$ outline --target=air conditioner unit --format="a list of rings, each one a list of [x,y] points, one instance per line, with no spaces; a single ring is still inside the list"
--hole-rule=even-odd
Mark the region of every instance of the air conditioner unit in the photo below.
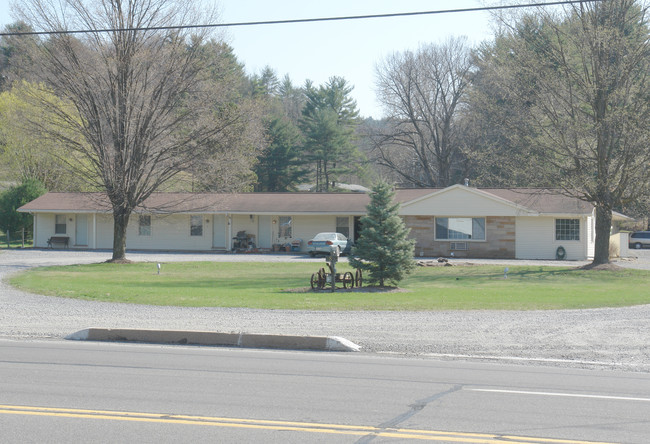
[[[463,250],[468,250],[468,243],[466,242],[451,242],[450,245],[450,250],[455,250],[459,251]]]

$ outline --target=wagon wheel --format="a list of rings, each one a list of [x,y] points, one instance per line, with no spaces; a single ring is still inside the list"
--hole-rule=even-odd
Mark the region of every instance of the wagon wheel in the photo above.
[[[311,275],[310,285],[311,283],[311,289],[314,290],[318,288],[320,288],[320,275],[317,273],[315,273]]]
[[[327,275],[322,275],[319,281],[319,287],[320,289],[324,289],[326,287],[327,281]]]
[[[361,287],[362,285],[362,273],[361,269],[357,269],[355,273],[355,282],[357,287]]]
[[[346,272],[343,276],[342,283],[343,281],[343,288],[348,288],[348,286],[353,289],[355,282],[353,276],[351,272]]]

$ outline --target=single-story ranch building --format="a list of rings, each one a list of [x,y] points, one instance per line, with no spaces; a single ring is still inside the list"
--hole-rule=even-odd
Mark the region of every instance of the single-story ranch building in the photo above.
[[[395,200],[400,203],[400,213],[416,242],[416,256],[449,256],[483,258],[555,259],[560,246],[568,260],[583,260],[593,257],[595,232],[595,214],[593,205],[548,189],[478,189],[460,184],[441,189],[397,189]],[[294,250],[306,251],[306,244],[316,233],[338,231],[353,239],[359,236],[361,217],[365,215],[370,198],[367,193],[159,193],[153,195],[132,214],[127,231],[127,248],[142,250],[230,251],[238,246],[243,234],[258,250],[275,250],[293,245]],[[45,248],[54,241],[63,241],[71,248],[96,249],[111,249],[113,240],[113,219],[107,197],[100,193],[46,193],[18,210],[34,214],[34,247]]]

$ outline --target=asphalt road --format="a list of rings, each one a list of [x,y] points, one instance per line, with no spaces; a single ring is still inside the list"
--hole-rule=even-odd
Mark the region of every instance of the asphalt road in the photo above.
[[[97,442],[157,442],[373,443],[422,441],[463,442],[546,442],[571,443],[583,441],[646,443],[650,434],[650,374],[514,366],[480,363],[443,362],[413,358],[397,358],[352,354],[295,352],[52,341],[0,341],[0,440],[4,443]]]

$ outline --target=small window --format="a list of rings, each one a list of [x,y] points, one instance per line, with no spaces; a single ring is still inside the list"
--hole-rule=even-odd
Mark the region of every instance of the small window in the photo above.
[[[278,238],[292,238],[292,216],[279,216],[279,225]]]
[[[579,219],[556,219],[556,240],[580,240],[580,223]]]
[[[342,234],[347,237],[349,237],[349,217],[337,217],[336,220],[336,230],[337,232]]]
[[[190,235],[193,236],[203,236],[203,216],[201,215],[192,215],[190,218]]]
[[[65,215],[56,215],[55,218],[55,234],[67,234],[66,217]]]
[[[149,215],[140,215],[139,218],[139,235],[142,236],[151,236],[151,216]]]
[[[435,234],[436,240],[485,240],[485,218],[436,218],[436,230]]]

